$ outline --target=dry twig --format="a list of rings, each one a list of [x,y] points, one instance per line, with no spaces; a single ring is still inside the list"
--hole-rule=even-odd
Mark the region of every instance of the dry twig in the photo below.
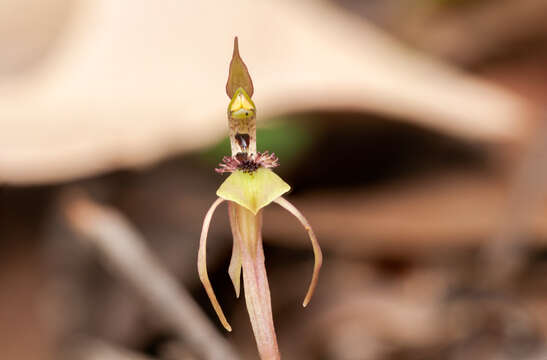
[[[161,265],[146,246],[143,238],[119,212],[111,208],[100,205],[94,202],[86,196],[80,194],[70,196],[64,207],[65,212],[71,226],[89,242],[93,247],[97,249],[108,267],[115,273],[130,283],[153,308],[181,337],[195,353],[206,359],[235,359],[239,358],[226,340],[220,336],[191,297]]]

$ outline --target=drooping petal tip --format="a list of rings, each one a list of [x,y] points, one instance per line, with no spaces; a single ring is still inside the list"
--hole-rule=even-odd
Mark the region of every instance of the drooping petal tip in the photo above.
[[[242,236],[240,228],[237,221],[237,215],[235,212],[235,204],[229,202],[228,206],[230,223],[233,237],[233,247],[231,260],[229,266],[228,272],[231,280],[233,284],[237,299],[240,295],[242,260],[242,257],[240,245],[241,238]]]
[[[312,244],[314,255],[314,266],[312,278],[308,289],[307,293],[303,302],[303,307],[306,307],[309,303],[312,297],[318,282],[319,272],[322,265],[322,252],[316,237],[308,221],[298,209],[288,201],[282,197],[277,198],[273,201],[275,202],[288,211],[299,220],[299,221],[308,233],[310,240]]]

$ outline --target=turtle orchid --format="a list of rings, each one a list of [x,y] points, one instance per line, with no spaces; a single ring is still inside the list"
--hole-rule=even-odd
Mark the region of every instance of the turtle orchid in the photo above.
[[[228,107],[229,130],[232,156],[226,156],[216,170],[219,173],[231,173],[217,190],[218,199],[214,202],[205,215],[200,241],[198,256],[198,271],[200,279],[223,326],[230,332],[231,327],[226,319],[212,288],[207,272],[206,261],[206,240],[213,213],[222,202],[227,201],[230,222],[233,238],[233,250],[228,272],[234,287],[236,295],[239,298],[241,273],[243,270],[244,293],[252,327],[261,359],[280,359],[273,321],[269,286],[265,266],[261,233],[262,223],[262,208],[274,202],[284,208],[297,218],[309,234],[315,258],[313,273],[310,285],[303,302],[304,307],[308,305],[317,283],[319,271],[322,263],[322,253],[314,233],[305,217],[288,201],[281,196],[290,191],[290,186],[271,170],[279,165],[275,154],[256,152],[256,108],[251,98],[253,94],[253,84],[246,66],[239,55],[237,36],[234,40],[233,56],[230,65],[226,92],[231,100]]]

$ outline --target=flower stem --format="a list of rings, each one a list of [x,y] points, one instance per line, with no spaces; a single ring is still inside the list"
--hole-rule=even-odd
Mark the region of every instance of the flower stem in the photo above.
[[[274,327],[269,286],[265,267],[261,233],[262,223],[262,212],[260,211],[255,215],[245,208],[233,202],[229,202],[229,211],[234,239],[239,245],[240,256],[243,272],[244,290],[247,307],[252,327],[260,356],[262,360],[279,360],[280,356]]]

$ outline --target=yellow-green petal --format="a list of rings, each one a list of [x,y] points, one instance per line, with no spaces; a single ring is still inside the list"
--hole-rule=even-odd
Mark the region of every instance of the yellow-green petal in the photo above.
[[[225,200],[232,201],[246,208],[254,214],[257,214],[260,209],[266,206],[290,190],[290,186],[271,170],[265,168],[261,168],[256,171],[249,173],[238,171],[231,174],[217,190],[217,195]]]

